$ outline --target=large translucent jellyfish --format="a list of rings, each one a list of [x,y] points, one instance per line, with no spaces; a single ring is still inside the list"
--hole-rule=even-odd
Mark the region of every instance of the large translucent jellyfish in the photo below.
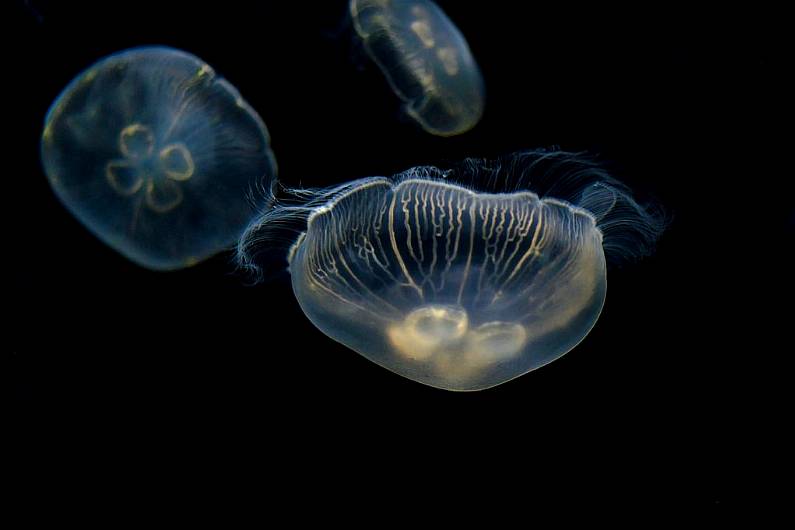
[[[561,152],[534,152],[495,161],[469,160],[457,170],[444,172],[432,167],[415,168],[392,178],[367,178],[317,193],[308,204],[278,207],[251,225],[241,241],[238,254],[245,265],[256,267],[272,240],[272,231],[290,217],[305,226],[290,250],[288,259],[294,292],[304,313],[326,335],[400,375],[436,387],[454,390],[478,390],[498,385],[557,359],[582,341],[596,322],[606,297],[606,261],[646,253],[662,228],[661,216],[635,203],[627,189],[586,159]],[[520,189],[535,181],[549,194],[560,192],[568,201]],[[485,189],[519,189],[512,192],[483,192],[452,182],[480,182]]]
[[[361,39],[367,52],[385,75],[393,90],[404,103],[405,112],[431,134],[442,136],[450,136],[464,133],[476,125],[483,112],[485,94],[482,76],[463,36],[441,9],[429,0],[351,0],[349,5],[355,31]]]
[[[266,127],[253,109],[243,100],[237,90],[200,59],[185,52],[160,46],[128,50],[100,60],[71,82],[53,104],[46,118],[41,147],[43,166],[53,189],[66,208],[100,239],[131,260],[149,269],[166,270],[190,266],[232,245],[255,214],[249,192],[258,187],[270,188],[274,182],[276,167]]]

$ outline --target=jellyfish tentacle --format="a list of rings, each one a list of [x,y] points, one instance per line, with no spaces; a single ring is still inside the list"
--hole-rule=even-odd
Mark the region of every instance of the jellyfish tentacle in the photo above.
[[[375,293],[352,271],[345,258],[344,253],[339,244],[339,240],[336,236],[334,239],[334,247],[337,253],[337,257],[347,273],[364,292],[362,299],[366,300],[375,299],[381,304],[393,311],[398,312],[398,310],[389,302]],[[342,276],[338,273],[337,273],[341,280],[345,282],[346,286],[350,289],[355,291]],[[335,232],[338,233],[339,227],[335,226]],[[336,220],[332,220],[332,224],[336,225]]]
[[[544,211],[542,206],[538,210],[539,215],[536,224],[535,230],[530,244],[528,249],[522,256],[514,267],[510,275],[505,281],[504,285],[507,285],[522,269],[529,258],[532,261],[538,254],[539,233],[542,231],[541,229],[544,224],[543,217]]]
[[[421,288],[416,284],[409,271],[398,247],[395,231],[395,218],[396,196],[393,194],[389,210],[389,235],[393,253],[404,276],[408,282],[407,286],[412,288],[419,294],[420,298],[424,298],[424,294]]]
[[[474,201],[470,201],[468,209],[470,222],[469,239],[469,248],[467,256],[459,289],[457,301],[459,305],[462,303],[464,290],[467,285],[468,280],[471,269],[471,265],[473,257],[475,233],[474,227],[476,226],[475,203]]]

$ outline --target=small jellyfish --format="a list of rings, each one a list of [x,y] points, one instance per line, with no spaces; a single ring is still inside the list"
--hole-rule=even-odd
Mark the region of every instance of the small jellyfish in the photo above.
[[[485,93],[483,81],[478,67],[463,36],[441,9],[429,0],[350,0],[350,11],[355,32],[362,41],[365,49],[387,78],[393,90],[405,104],[405,112],[429,133],[440,136],[452,136],[466,132],[476,125],[483,112]]]
[[[288,259],[294,293],[304,313],[323,333],[388,369],[416,381],[448,390],[478,390],[501,384],[561,357],[585,338],[599,317],[606,295],[606,265],[609,260],[647,252],[662,228],[661,216],[633,201],[627,189],[583,158],[563,152],[520,154],[501,161],[469,160],[457,170],[444,172],[432,167],[415,168],[391,178],[370,177],[322,192],[306,205],[278,207],[250,226],[238,250],[244,264],[256,266],[257,256],[268,243],[276,219],[294,216],[306,226],[290,249]],[[547,192],[565,192],[567,201],[520,189],[538,174],[540,181],[554,179]],[[515,190],[496,193],[479,191],[454,181]]]
[[[147,47],[124,51],[101,60],[74,79],[53,103],[46,117],[41,144],[42,165],[53,189],[67,209],[101,240],[138,265],[157,270],[171,270],[190,266],[233,245],[256,212],[248,194],[258,186],[269,190],[275,180],[276,167],[265,124],[231,84],[216,75],[212,67],[188,53],[163,47]]]

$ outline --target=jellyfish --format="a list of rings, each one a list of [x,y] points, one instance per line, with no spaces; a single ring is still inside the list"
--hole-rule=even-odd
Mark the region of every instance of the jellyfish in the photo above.
[[[478,67],[462,34],[439,7],[429,0],[351,0],[349,6],[355,32],[362,42],[367,53],[382,71],[397,96],[404,102],[404,111],[427,132],[440,136],[451,136],[463,133],[474,127],[480,119],[483,112],[485,93],[483,80]]]
[[[254,268],[271,239],[269,232],[290,216],[303,229],[289,249],[288,260],[293,290],[303,312],[323,333],[383,367],[415,381],[447,390],[480,390],[504,383],[561,357],[583,340],[597,321],[605,301],[607,265],[647,253],[665,224],[659,210],[636,203],[628,189],[582,155],[554,151],[521,153],[498,160],[469,160],[449,172],[433,167],[414,168],[392,177],[371,177],[313,193],[303,205],[281,205],[250,225],[239,245],[240,262]],[[543,196],[524,187],[535,182],[546,191]]]
[[[172,270],[190,266],[234,245],[256,212],[251,191],[271,188],[275,182],[276,166],[265,124],[231,84],[217,75],[211,67],[192,54],[164,47],[145,47],[124,51],[104,58],[75,78],[54,101],[46,117],[41,142],[41,157],[44,170],[54,192],[66,208],[99,239],[135,263],[152,270]]]

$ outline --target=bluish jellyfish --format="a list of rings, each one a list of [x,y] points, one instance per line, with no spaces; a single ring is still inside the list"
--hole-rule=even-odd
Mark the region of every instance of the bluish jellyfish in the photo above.
[[[469,160],[456,170],[445,172],[433,167],[416,168],[390,178],[371,177],[319,192],[308,204],[278,207],[251,225],[238,247],[244,264],[255,266],[276,220],[294,217],[306,225],[291,248],[288,259],[294,293],[304,313],[322,332],[389,370],[421,383],[449,390],[478,390],[501,384],[561,357],[581,342],[597,321],[605,301],[607,261],[647,252],[662,228],[661,216],[638,205],[625,187],[583,158],[560,152],[519,154],[499,161]],[[549,192],[563,192],[566,200],[521,189],[536,180]],[[492,191],[479,191],[468,184],[479,183]]]
[[[40,149],[44,170],[55,193],[68,210],[101,240],[138,265],[157,270],[169,270],[190,266],[233,245],[256,212],[249,193],[258,187],[269,189],[275,181],[276,167],[266,128],[259,116],[241,97],[236,89],[199,58],[178,50],[160,47],[131,49],[102,59],[74,79],[54,102],[46,117]]]
[[[429,133],[441,136],[452,136],[466,132],[476,125],[483,113],[485,94],[483,79],[464,37],[442,10],[430,0],[350,0],[350,10],[354,28],[369,55],[382,71],[394,91],[403,102],[405,112]]]

